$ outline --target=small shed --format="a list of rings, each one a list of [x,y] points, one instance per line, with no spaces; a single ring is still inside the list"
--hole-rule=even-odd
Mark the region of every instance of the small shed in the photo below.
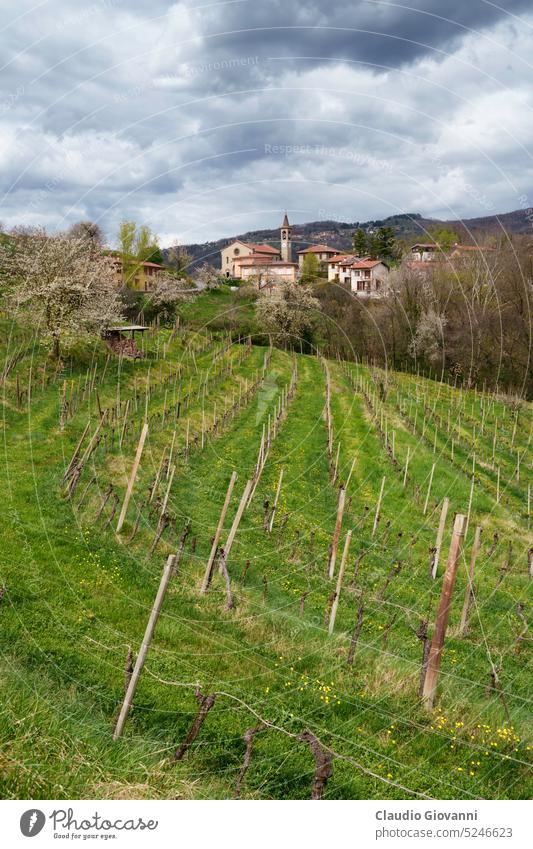
[[[113,327],[108,329],[108,334],[112,334],[114,335],[118,334],[119,338],[124,334],[131,334],[129,338],[134,339],[134,334],[138,332],[142,333],[149,329],[146,325],[125,325],[123,326]]]
[[[144,356],[143,351],[138,348],[135,341],[135,334],[140,333],[142,339],[142,334],[150,328],[144,325],[124,325],[122,326],[112,327],[107,330],[105,334],[106,341],[111,349],[118,354],[135,358],[140,358]]]

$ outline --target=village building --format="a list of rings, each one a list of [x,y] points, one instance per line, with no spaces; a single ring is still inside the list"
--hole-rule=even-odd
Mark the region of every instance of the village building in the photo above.
[[[298,252],[299,267],[302,268],[306,254],[314,254],[317,258],[319,262],[326,263],[334,257],[341,254],[341,251],[326,245],[312,245]]]
[[[269,245],[248,243],[237,239],[221,250],[221,262],[222,272],[225,277],[230,277],[257,282],[260,286],[266,282],[295,282],[298,275],[298,263],[291,262],[291,230],[287,215],[285,215],[280,230],[280,250]]]
[[[361,258],[351,254],[339,254],[330,259],[327,264],[328,274],[328,282],[345,283],[350,283],[351,278],[350,269],[352,263],[360,260]]]
[[[248,280],[259,283],[260,288],[264,283],[281,282],[296,282],[298,274],[298,264],[281,260],[272,260],[267,257],[260,259],[256,257],[251,256],[242,258],[235,263],[236,270],[235,277],[244,280]]]
[[[130,266],[125,271],[123,259],[119,254],[108,254],[108,260],[112,267],[115,279],[115,284],[117,288],[127,287],[138,291],[150,291],[154,289],[159,275],[166,270],[164,265],[148,261],[140,262],[132,260]]]
[[[264,260],[265,258],[273,260],[281,260],[281,254],[279,250],[269,245],[248,243],[238,239],[221,249],[221,267],[223,276],[227,278],[232,277],[239,277],[237,266],[244,257],[252,257],[258,260]]]
[[[428,279],[434,277],[440,270],[457,271],[465,262],[469,264],[478,259],[484,260],[485,254],[490,255],[495,253],[496,248],[476,245],[462,245],[455,242],[452,247],[446,251],[437,244],[414,245],[404,257],[402,263],[403,268],[415,274],[421,279]]]
[[[291,231],[287,214],[285,214],[282,224],[280,234],[281,256],[282,261],[287,262],[292,262]]]
[[[388,264],[382,261],[368,257],[358,257],[354,255],[345,254],[334,257],[328,263],[328,281],[334,283],[349,284],[352,292],[357,295],[378,297],[390,271]]]
[[[129,284],[131,288],[142,291],[150,291],[154,289],[159,275],[165,271],[165,267],[160,264],[147,261],[141,263],[135,271],[132,281]]]
[[[441,247],[436,243],[417,243],[411,247],[408,259],[411,261],[417,261],[424,262],[438,260],[442,258],[443,252]]]
[[[388,264],[380,260],[364,259],[352,263],[350,267],[350,283],[351,291],[358,296],[371,297],[379,297],[384,284],[386,283],[390,270]]]

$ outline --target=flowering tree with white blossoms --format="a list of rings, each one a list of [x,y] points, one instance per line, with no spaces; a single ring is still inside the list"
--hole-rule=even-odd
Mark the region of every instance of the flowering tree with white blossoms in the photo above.
[[[17,317],[33,326],[51,346],[53,357],[59,359],[63,345],[78,338],[82,335],[99,333],[122,319],[121,311],[122,303],[118,292],[112,263],[86,239],[71,238],[65,234],[49,235],[42,229],[35,229],[19,237],[15,236],[8,244],[0,245],[0,275],[9,282],[5,300]]]
[[[306,339],[313,327],[316,316],[321,309],[320,303],[312,294],[309,288],[296,283],[282,283],[271,290],[267,289],[261,292],[256,305],[256,316],[263,330],[274,335],[283,343],[293,344],[296,340]]]
[[[195,277],[196,281],[200,284],[200,287],[209,290],[216,288],[220,283],[220,271],[206,263],[196,270]]]
[[[165,272],[159,272],[157,275],[154,288],[149,293],[149,300],[156,306],[171,308],[177,303],[184,301],[188,298],[187,290],[191,290],[191,285],[187,279],[179,278]]]

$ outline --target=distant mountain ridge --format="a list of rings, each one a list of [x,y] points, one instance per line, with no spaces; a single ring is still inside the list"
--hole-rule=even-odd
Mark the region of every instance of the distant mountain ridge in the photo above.
[[[446,228],[456,232],[463,244],[472,244],[488,236],[503,235],[503,233],[522,235],[533,234],[533,227],[526,210],[521,209],[509,213],[461,220],[446,220],[425,218],[418,213],[401,214],[364,222],[344,222],[325,220],[291,225],[293,258],[297,258],[297,251],[307,247],[311,244],[326,244],[343,251],[351,250],[353,232],[359,228],[369,231],[384,226],[393,228],[397,238],[406,240],[419,239],[427,241],[430,237],[429,231],[435,228]],[[279,247],[279,228],[250,231],[208,242],[183,245],[193,260],[192,267],[205,262],[220,268],[220,250],[235,239],[255,243],[265,243]]]

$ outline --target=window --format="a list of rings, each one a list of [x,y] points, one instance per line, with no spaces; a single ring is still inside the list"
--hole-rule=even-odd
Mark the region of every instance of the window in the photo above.
[[[239,255],[240,253],[240,252],[239,248],[235,247],[233,252],[235,256]]]

